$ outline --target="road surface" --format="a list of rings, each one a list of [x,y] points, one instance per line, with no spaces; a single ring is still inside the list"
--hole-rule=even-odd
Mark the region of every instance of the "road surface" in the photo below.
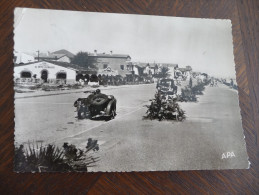
[[[238,97],[237,92],[223,85],[219,85],[219,87],[207,87],[203,95],[198,97],[198,103],[180,103],[181,107],[186,111],[187,119],[183,122],[164,121],[160,122],[155,120],[151,121],[141,119],[145,114],[146,109],[143,105],[149,104],[149,99],[153,98],[155,91],[155,84],[147,85],[121,86],[116,88],[104,90],[103,93],[114,95],[117,99],[117,115],[115,119],[107,122],[103,121],[79,120],[75,117],[76,113],[72,103],[79,97],[85,97],[85,93],[75,93],[59,95],[19,99],[15,100],[15,142],[20,143],[31,141],[47,143],[53,143],[61,147],[64,142],[69,142],[81,148],[85,148],[88,138],[97,139],[101,149],[93,155],[99,156],[100,160],[95,167],[91,168],[90,171],[134,171],[179,170],[216,169],[247,168],[248,166],[246,151],[238,104]],[[230,153],[234,155],[222,159],[222,155],[226,156]]]

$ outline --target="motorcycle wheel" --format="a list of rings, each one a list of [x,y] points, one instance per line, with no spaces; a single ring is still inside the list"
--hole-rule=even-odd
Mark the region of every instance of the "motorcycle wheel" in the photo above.
[[[116,107],[113,107],[110,112],[110,116],[105,120],[108,121],[114,119],[116,115]]]
[[[116,110],[114,108],[111,112],[111,117],[109,118],[114,119],[116,115]]]
[[[78,119],[85,119],[86,117],[86,116],[85,112],[83,108],[80,108],[78,111]]]

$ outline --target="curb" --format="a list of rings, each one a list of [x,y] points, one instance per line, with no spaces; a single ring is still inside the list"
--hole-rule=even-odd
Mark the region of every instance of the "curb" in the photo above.
[[[24,99],[29,98],[40,97],[49,96],[62,95],[76,93],[81,93],[88,90],[86,89],[89,89],[89,88],[85,88],[84,90],[76,91],[75,91],[59,92],[46,94],[42,94],[36,95],[38,94],[25,96],[19,97],[15,97],[15,99]],[[137,85],[125,85],[117,86],[113,86],[109,88],[108,86],[108,88],[101,86],[103,87],[99,87],[100,89],[105,91],[106,90],[122,88],[127,88],[131,86],[136,86],[145,85],[149,85],[147,84],[141,84]],[[96,88],[91,88],[90,87],[90,91],[92,89],[98,89]]]

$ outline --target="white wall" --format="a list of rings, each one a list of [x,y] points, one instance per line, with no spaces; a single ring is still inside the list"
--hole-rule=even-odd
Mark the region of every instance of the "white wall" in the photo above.
[[[155,71],[152,71],[152,69],[148,66],[146,66],[143,71],[144,74],[148,74],[149,76],[151,70],[151,75],[152,74],[155,74],[153,72]]]
[[[133,70],[135,74],[135,75],[139,75],[139,71],[137,67],[135,66],[133,66]]]

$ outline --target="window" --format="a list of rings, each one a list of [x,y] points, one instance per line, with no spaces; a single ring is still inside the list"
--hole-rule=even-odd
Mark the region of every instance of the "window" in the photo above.
[[[90,81],[93,82],[98,82],[99,79],[98,78],[96,74],[92,74],[90,77]]]
[[[121,70],[124,70],[124,65],[120,65]]]
[[[26,71],[22,71],[24,72],[21,72],[21,78],[31,78],[31,72]]]
[[[59,79],[66,79],[66,73],[64,72],[59,72],[58,74],[57,72],[56,78]]]
[[[133,69],[131,65],[127,65],[127,70],[132,71]]]
[[[105,69],[109,66],[107,64],[103,64],[103,69]]]

